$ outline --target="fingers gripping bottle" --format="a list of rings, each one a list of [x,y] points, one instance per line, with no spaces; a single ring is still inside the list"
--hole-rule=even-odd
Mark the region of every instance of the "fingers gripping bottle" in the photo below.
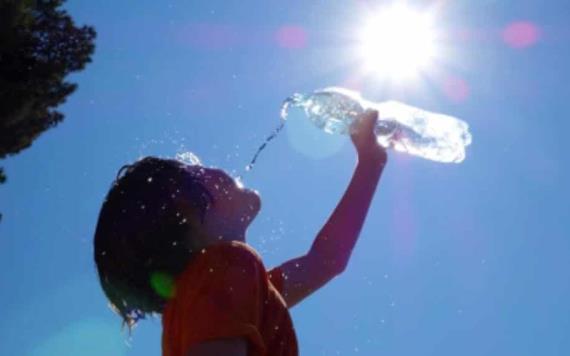
[[[352,123],[361,114],[368,109],[374,109],[380,113],[375,131],[379,144],[387,148],[435,161],[461,163],[465,157],[465,147],[471,143],[471,135],[468,129],[468,124],[461,120],[451,116],[431,112],[396,101],[387,101],[375,103],[363,99],[359,93],[342,88],[330,87],[307,94],[295,94],[285,100],[281,110],[281,117],[284,122],[292,108],[302,109],[308,118],[318,127],[331,134],[348,134]]]

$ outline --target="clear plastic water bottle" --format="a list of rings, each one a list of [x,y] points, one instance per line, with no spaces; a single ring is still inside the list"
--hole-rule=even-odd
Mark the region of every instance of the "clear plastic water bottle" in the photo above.
[[[338,87],[333,87],[315,91],[309,95],[295,94],[284,101],[281,111],[281,118],[285,121],[291,108],[300,108],[316,126],[329,133],[342,134],[348,134],[355,119],[367,109],[373,109],[379,112],[378,124],[375,130],[379,144],[386,148],[390,148],[413,155],[440,162],[450,162],[461,163],[465,157],[465,147],[471,143],[471,135],[468,129],[468,124],[461,120],[451,116],[431,112],[395,101],[388,101],[376,103],[368,101],[362,98],[359,93]]]

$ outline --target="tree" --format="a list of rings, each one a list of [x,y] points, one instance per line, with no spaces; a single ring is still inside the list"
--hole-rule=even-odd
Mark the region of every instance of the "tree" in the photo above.
[[[95,30],[89,26],[76,27],[71,17],[61,7],[65,0],[0,0],[0,159],[13,155],[30,146],[41,133],[63,121],[64,115],[56,110],[77,87],[74,83],[65,82],[65,78],[69,73],[81,70],[90,62],[94,48]],[[0,185],[7,179],[3,171],[0,167]]]

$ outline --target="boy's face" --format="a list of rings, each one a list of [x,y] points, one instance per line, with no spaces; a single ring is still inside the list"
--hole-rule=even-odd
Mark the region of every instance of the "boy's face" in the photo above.
[[[199,180],[212,196],[212,202],[205,214],[202,226],[208,236],[214,240],[209,242],[224,240],[245,240],[245,231],[251,222],[259,212],[261,205],[261,199],[256,191],[240,187],[234,179],[222,170],[194,165],[196,166],[188,166],[188,171],[192,174],[195,179]]]

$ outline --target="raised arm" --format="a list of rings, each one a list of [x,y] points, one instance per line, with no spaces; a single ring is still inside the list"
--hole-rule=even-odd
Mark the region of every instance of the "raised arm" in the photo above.
[[[343,272],[347,265],[361,230],[380,177],[387,160],[386,152],[377,142],[374,131],[377,119],[377,111],[368,111],[363,115],[362,120],[357,121],[356,132],[351,135],[351,139],[357,151],[358,157],[356,167],[351,180],[342,198],[329,218],[316,237],[308,253],[282,264],[279,268],[285,276],[282,294],[288,306],[291,307],[324,285],[333,278]]]

